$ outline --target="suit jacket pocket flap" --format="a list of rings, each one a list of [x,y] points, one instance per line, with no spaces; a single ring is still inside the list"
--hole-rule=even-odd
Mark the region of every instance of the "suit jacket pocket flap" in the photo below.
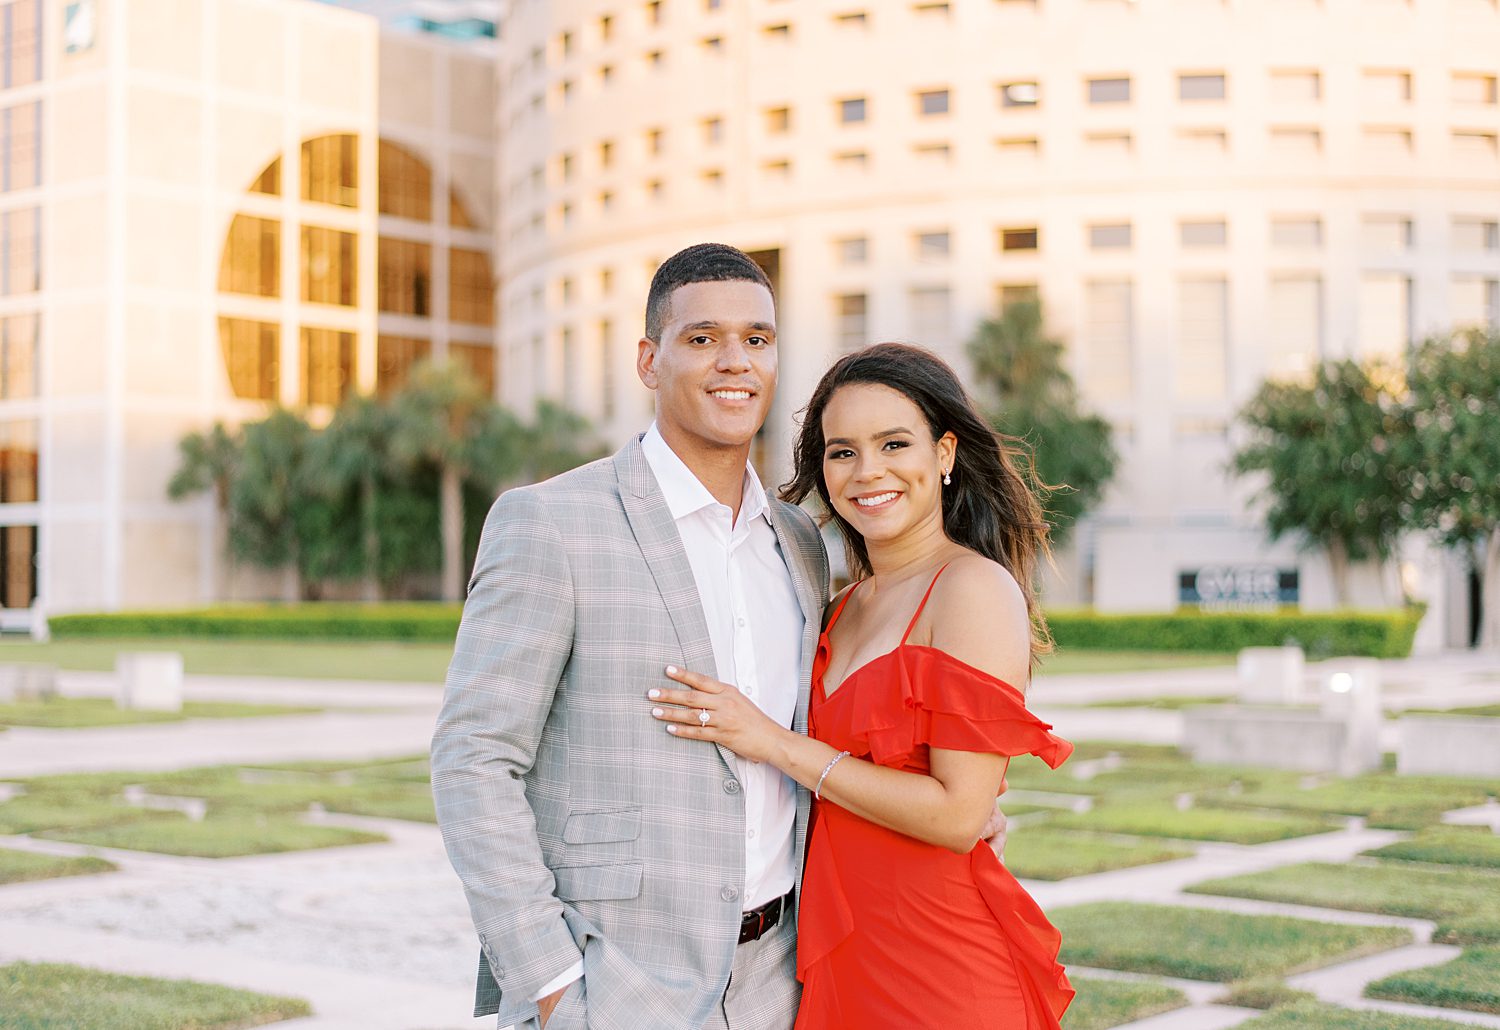
[[[566,844],[590,844],[629,841],[639,837],[641,825],[641,808],[629,808],[603,811],[578,812],[569,816],[564,827],[563,839]]]
[[[558,898],[564,901],[600,900],[619,900],[638,897],[643,869],[642,863],[622,863],[622,864],[558,867],[553,870]]]

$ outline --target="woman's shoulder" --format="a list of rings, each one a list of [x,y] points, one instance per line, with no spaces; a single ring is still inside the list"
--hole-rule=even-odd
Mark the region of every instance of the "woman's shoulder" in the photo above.
[[[858,584],[857,581],[847,585],[833,596],[824,607],[822,622],[822,629],[826,630],[831,620],[845,600]]]
[[[1030,618],[1025,594],[1013,576],[1003,565],[975,552],[967,552],[953,559],[940,576],[924,614],[931,629],[931,646],[1023,690],[1030,671],[1031,645]]]

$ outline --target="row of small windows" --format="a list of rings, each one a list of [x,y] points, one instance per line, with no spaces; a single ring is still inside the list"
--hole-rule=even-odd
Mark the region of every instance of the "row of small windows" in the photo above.
[[[42,73],[42,0],[12,0],[0,6],[0,88],[12,88],[31,84],[40,80]]]
[[[242,399],[276,401],[281,397],[281,344],[279,323],[221,316],[219,325],[221,351],[233,395]],[[299,329],[299,401],[305,405],[337,405],[351,394],[356,380],[357,340],[355,332],[302,325]],[[408,380],[413,365],[431,359],[432,342],[426,338],[380,334],[377,339],[376,364],[376,392],[383,397],[393,394]],[[449,359],[464,367],[489,395],[495,389],[495,355],[490,345],[449,342]]]

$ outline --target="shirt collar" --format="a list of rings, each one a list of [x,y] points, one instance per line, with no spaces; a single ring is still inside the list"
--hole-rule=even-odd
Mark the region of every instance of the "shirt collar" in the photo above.
[[[691,470],[668,445],[654,422],[641,440],[642,450],[663,494],[674,521],[719,503]],[[768,507],[767,495],[753,467],[747,461],[740,513],[741,522],[763,515]]]

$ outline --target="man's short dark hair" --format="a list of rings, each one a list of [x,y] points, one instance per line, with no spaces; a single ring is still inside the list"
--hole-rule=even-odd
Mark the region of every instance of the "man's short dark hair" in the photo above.
[[[685,248],[663,262],[654,273],[646,304],[645,337],[659,344],[663,328],[669,316],[671,294],[680,287],[699,282],[745,281],[757,283],[774,293],[770,281],[760,266],[744,252],[729,245],[714,243],[702,243]]]

